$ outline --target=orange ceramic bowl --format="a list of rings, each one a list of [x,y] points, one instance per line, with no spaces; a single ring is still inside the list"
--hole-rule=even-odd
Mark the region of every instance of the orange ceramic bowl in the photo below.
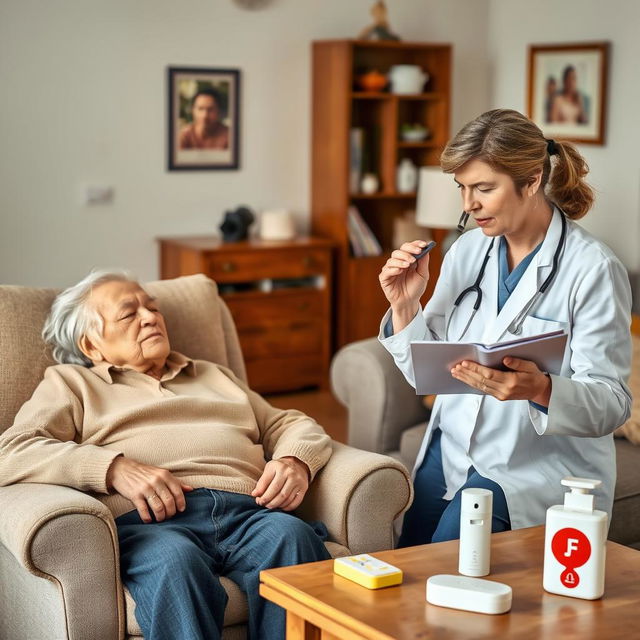
[[[365,91],[380,91],[387,85],[387,77],[377,71],[373,70],[361,75],[357,76],[356,80],[359,87]]]

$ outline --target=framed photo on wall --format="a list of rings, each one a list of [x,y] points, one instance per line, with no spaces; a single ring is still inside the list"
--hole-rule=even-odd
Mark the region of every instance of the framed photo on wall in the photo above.
[[[240,71],[235,69],[168,67],[168,170],[221,170],[239,168],[240,129],[239,109],[240,93]]]
[[[609,42],[594,42],[551,45],[530,45],[529,50],[528,79],[528,115],[542,130],[546,137],[569,140],[577,143],[604,144],[607,95],[607,79]]]

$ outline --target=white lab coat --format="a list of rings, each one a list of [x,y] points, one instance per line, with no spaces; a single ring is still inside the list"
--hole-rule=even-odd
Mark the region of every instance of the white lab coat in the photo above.
[[[631,398],[627,383],[631,361],[630,322],[631,293],[626,270],[611,250],[568,219],[567,234],[556,279],[524,321],[522,337],[564,328],[569,334],[560,375],[552,375],[552,392],[547,416],[525,400],[499,401],[493,397],[470,394],[438,396],[413,472],[421,465],[434,428],[442,429],[443,469],[447,486],[446,500],[451,498],[464,482],[471,464],[479,473],[499,484],[505,493],[513,529],[544,523],[546,509],[553,504],[562,504],[564,490],[559,481],[566,476],[600,478],[604,484],[596,492],[596,507],[611,514],[616,475],[616,462],[612,431],[629,417]],[[455,298],[475,280],[490,240],[479,228],[462,235],[447,254],[432,298],[405,329],[385,339],[381,328],[380,341],[390,352],[409,383],[415,386],[409,345],[412,340],[442,340]],[[463,340],[490,344],[513,337],[506,329],[549,274],[561,231],[560,211],[556,209],[540,251],[536,254],[501,311],[497,313],[499,271],[497,238],[482,281],[483,301]],[[468,294],[453,316],[448,340],[457,340],[468,320],[476,296]],[[390,310],[381,321],[383,329],[390,317]]]

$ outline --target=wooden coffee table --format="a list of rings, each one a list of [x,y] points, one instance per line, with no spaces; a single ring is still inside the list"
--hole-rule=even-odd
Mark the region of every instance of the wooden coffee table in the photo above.
[[[435,573],[457,574],[458,541],[374,553],[376,557],[403,569],[404,580],[401,586],[372,591],[334,574],[332,570],[332,560],[270,570],[261,572],[260,595],[287,609],[287,640],[328,640],[451,639],[536,638],[551,640],[574,638],[578,640],[610,640],[640,637],[640,551],[607,541],[605,596],[601,600],[588,601],[546,593],[542,587],[544,528],[540,526],[492,535],[492,573],[486,578],[511,585],[513,592],[513,604],[510,613],[494,616],[443,608],[428,604],[425,599],[426,579]]]

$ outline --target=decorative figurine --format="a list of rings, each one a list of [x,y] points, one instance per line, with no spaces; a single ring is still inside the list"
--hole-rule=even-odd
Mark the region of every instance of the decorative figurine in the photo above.
[[[367,40],[387,40],[400,41],[399,37],[391,31],[387,17],[387,10],[384,1],[380,0],[375,2],[370,11],[374,21],[372,25],[366,28],[358,35],[358,39]]]
[[[225,212],[224,220],[219,228],[222,233],[222,238],[223,242],[239,242],[247,239],[249,226],[254,222],[255,218],[254,214],[247,206],[241,206],[234,210]]]

